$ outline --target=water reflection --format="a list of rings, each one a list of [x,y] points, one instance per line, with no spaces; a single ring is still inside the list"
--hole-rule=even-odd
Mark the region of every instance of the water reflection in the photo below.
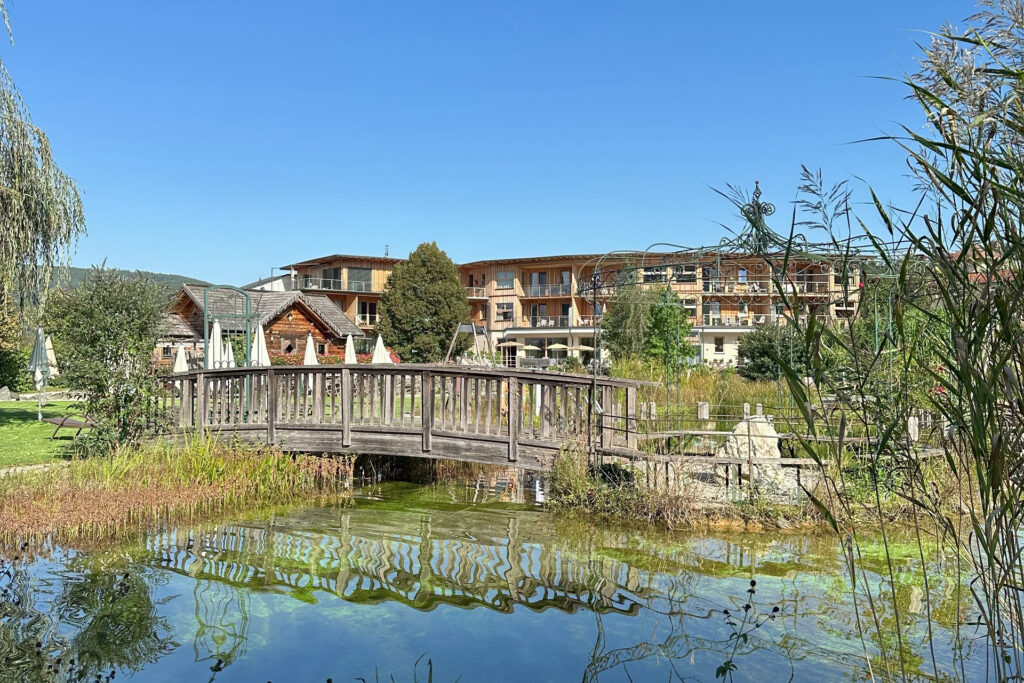
[[[0,658],[8,654],[26,671],[37,639],[46,639],[48,658],[74,653],[95,672],[107,667],[143,672],[139,680],[189,680],[200,675],[225,680],[313,680],[375,674],[411,680],[412,664],[426,652],[439,680],[639,680],[649,677],[711,680],[735,641],[722,610],[742,613],[751,579],[758,581],[753,609],[767,615],[777,606],[777,618],[752,631],[737,651],[736,679],[865,678],[867,650],[875,677],[896,675],[894,614],[878,593],[889,588],[880,549],[867,544],[861,575],[877,599],[857,601],[862,623],[878,621],[883,638],[859,630],[838,547],[831,536],[645,533],[561,520],[522,505],[470,504],[457,493],[395,486],[346,508],[315,508],[267,518],[175,530],[150,536],[125,559],[109,554],[34,565],[28,577],[31,611],[0,623]],[[945,573],[939,558],[930,564],[932,595],[925,596],[916,547],[894,547],[899,557],[895,591],[908,659],[914,676],[932,677],[925,618],[930,607],[940,675],[955,671],[953,626],[965,617],[969,599]],[[963,648],[965,673],[981,673],[971,652]],[[122,590],[131,600],[114,599]]]

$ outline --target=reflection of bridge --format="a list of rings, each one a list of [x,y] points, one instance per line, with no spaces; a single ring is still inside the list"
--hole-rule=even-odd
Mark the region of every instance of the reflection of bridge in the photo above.
[[[559,449],[574,443],[600,451],[621,453],[636,448],[636,382],[572,374],[484,368],[401,364],[397,365],[352,365],[221,369],[174,374],[168,381],[174,386],[169,406],[182,429],[205,428],[226,437],[273,444],[287,450],[444,458],[541,470],[548,468]]]
[[[149,538],[148,546],[154,560],[173,572],[263,591],[277,589],[302,599],[314,599],[316,593],[332,594],[353,602],[372,603],[394,600],[426,612],[441,604],[470,608],[479,606],[510,613],[517,604],[539,611],[549,608],[573,612],[580,608],[604,612],[637,613],[641,597],[651,588],[655,573],[633,568],[623,561],[607,557],[579,557],[552,544],[519,541],[518,520],[509,518],[488,537],[476,538],[461,530],[434,528],[428,519],[420,520],[418,534],[408,534],[406,524],[389,533],[377,516],[344,514],[328,532],[270,525],[224,525],[190,540],[170,533]]]

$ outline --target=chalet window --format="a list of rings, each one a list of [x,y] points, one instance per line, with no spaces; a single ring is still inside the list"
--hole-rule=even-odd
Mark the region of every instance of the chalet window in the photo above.
[[[697,280],[696,269],[695,265],[678,265],[673,267],[673,278],[676,283],[695,283]]]
[[[724,337],[715,337],[714,340],[715,353],[720,354],[724,353]]]
[[[290,354],[294,352],[297,347],[297,340],[290,338],[282,337],[280,340],[280,346],[282,353],[286,354]]]
[[[496,287],[500,289],[510,289],[514,287],[514,275],[513,271],[498,271],[496,279]],[[499,311],[500,309],[500,303],[499,305]]]
[[[738,270],[737,279],[739,283],[747,283],[747,268],[739,268]]]
[[[326,344],[322,343],[318,343],[316,349],[317,347],[317,354],[321,355],[325,355],[326,353]]]
[[[167,345],[162,348],[162,358],[170,358],[172,355],[172,347],[169,345]]]
[[[738,313],[742,315],[747,313],[747,310],[748,306],[747,302],[739,302],[738,305]]]
[[[497,303],[496,306],[496,319],[500,321],[511,321],[513,318],[513,302]]]

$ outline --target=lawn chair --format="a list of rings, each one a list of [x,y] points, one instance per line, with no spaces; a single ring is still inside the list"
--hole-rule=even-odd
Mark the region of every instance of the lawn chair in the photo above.
[[[43,421],[55,425],[55,430],[48,439],[52,441],[61,429],[77,429],[73,438],[77,438],[83,429],[90,429],[96,426],[95,421],[87,415],[77,416],[69,414],[63,417],[44,418]]]

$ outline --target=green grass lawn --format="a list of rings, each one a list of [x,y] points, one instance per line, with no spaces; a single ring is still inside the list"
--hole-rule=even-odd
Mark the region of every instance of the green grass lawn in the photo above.
[[[52,442],[49,438],[56,428],[53,424],[37,421],[37,403],[33,401],[0,401],[0,468],[49,462],[58,457],[72,442],[76,430],[62,429]],[[73,402],[67,401],[52,401],[44,405],[43,417],[64,417],[67,413],[67,407]]]

